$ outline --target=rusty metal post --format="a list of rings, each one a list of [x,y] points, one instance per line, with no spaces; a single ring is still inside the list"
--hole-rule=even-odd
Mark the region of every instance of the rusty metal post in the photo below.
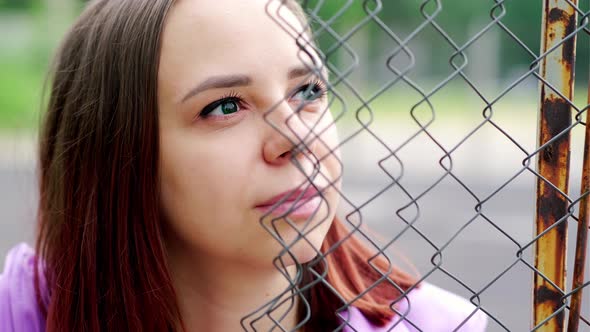
[[[571,295],[570,310],[570,314],[568,320],[568,332],[577,332],[579,324],[582,298],[583,292],[582,286],[584,282],[584,275],[586,264],[586,257],[588,230],[590,223],[590,196],[583,196],[579,204],[579,222],[577,232],[572,290],[579,289]],[[590,110],[586,110],[586,124],[585,133],[584,154],[581,184],[581,195],[584,195],[590,191]],[[589,80],[588,91],[588,105],[590,105],[590,82]]]
[[[569,100],[573,99],[575,45],[575,36],[564,42],[564,38],[575,30],[577,22],[577,14],[573,7],[564,0],[543,0],[543,11],[541,53],[544,54],[555,46],[560,45],[541,60],[540,75]],[[567,223],[564,221],[537,240],[535,247],[535,266],[539,273],[534,274],[533,306],[533,326],[537,326],[558,310],[562,305],[561,299],[566,280],[565,272],[567,233]],[[537,190],[535,234],[540,234],[546,230],[567,214],[568,201],[560,191],[567,194],[569,186],[570,142],[570,132],[562,135],[539,152],[537,166],[538,172],[545,180],[539,178],[537,182]],[[541,99],[539,121],[539,138],[538,143],[541,147],[560,134],[571,125],[571,109],[567,101],[541,82],[540,87]],[[563,310],[540,327],[538,331],[548,332],[563,331],[565,319]],[[552,183],[559,191],[544,181]],[[560,289],[556,289],[546,278]],[[572,3],[577,4],[577,0],[573,0]]]

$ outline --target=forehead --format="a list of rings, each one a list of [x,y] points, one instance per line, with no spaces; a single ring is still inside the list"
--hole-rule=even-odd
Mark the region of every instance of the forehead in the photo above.
[[[298,31],[303,29],[298,19],[278,0],[183,0],[176,3],[167,17],[162,39],[161,70],[172,71],[174,75],[181,75],[174,67],[183,67],[182,72],[201,77],[212,74],[252,71],[263,69],[267,72],[277,70],[283,72],[287,67],[311,61],[305,53],[299,51],[293,36],[286,32],[280,25],[290,25]],[[272,20],[271,15],[279,21]]]

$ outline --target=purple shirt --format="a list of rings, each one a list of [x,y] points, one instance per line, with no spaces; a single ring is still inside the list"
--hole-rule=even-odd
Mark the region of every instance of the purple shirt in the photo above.
[[[0,331],[5,332],[30,332],[45,331],[45,322],[42,314],[39,310],[37,303],[34,284],[34,270],[35,256],[33,251],[26,243],[21,243],[11,249],[6,258],[3,272],[0,276]]]
[[[387,331],[396,332],[448,332],[456,330],[459,325],[464,324],[456,331],[463,332],[476,332],[485,331],[487,323],[487,316],[466,300],[458,296],[429,284],[423,283],[421,287],[412,291],[408,295],[408,301],[401,301],[397,307],[398,312],[405,314],[404,320],[398,315],[386,327],[376,327],[366,320],[358,308],[352,307],[342,315],[348,325],[344,328],[343,332],[383,332]],[[22,243],[11,249],[5,262],[4,271],[0,276],[0,332],[34,332],[45,331],[45,323],[37,304],[34,286],[34,264],[35,256],[33,250],[26,244]],[[41,282],[42,293],[46,295],[45,285]],[[407,309],[410,302],[410,310]]]
[[[345,327],[343,332],[363,332],[367,331],[376,332],[416,332],[420,331],[427,332],[480,332],[486,330],[487,322],[487,315],[465,299],[428,283],[422,283],[420,287],[409,292],[406,300],[400,301],[395,307],[398,313],[404,316],[396,315],[389,324],[383,327],[376,327],[367,320],[357,308],[351,307],[348,312],[350,316],[348,323],[350,326]],[[344,314],[344,320],[349,316]]]

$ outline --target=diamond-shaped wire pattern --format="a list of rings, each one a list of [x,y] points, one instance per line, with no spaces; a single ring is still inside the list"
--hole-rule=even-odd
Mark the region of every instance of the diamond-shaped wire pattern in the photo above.
[[[299,56],[329,88],[329,107],[322,116],[332,113],[334,125],[339,125],[340,137],[338,146],[331,146],[320,137],[327,128],[319,121],[308,124],[309,134],[294,141],[294,152],[315,165],[313,172],[307,175],[296,157],[291,158],[312,184],[317,177],[328,181],[339,196],[338,215],[347,232],[338,237],[339,241],[324,246],[310,262],[296,263],[297,273],[284,273],[291,286],[286,292],[243,318],[242,325],[246,331],[256,330],[255,323],[266,316],[275,322],[277,331],[287,331],[281,323],[290,310],[299,310],[298,330],[313,322],[318,299],[309,299],[313,287],[323,287],[343,303],[334,308],[341,324],[329,330],[355,331],[356,327],[349,324],[350,309],[385,287],[393,288],[401,294],[387,304],[399,320],[388,329],[393,332],[403,322],[418,331],[430,331],[411,315],[412,301],[410,294],[424,284],[437,284],[467,299],[474,305],[450,330],[467,331],[475,315],[485,315],[489,331],[544,330],[546,322],[569,316],[571,296],[590,284],[588,276],[581,287],[574,289],[570,278],[562,288],[536,265],[535,247],[554,230],[569,223],[568,270],[572,270],[580,203],[589,193],[579,194],[587,101],[580,95],[576,100],[544,71],[543,63],[560,53],[575,50],[574,38],[587,42],[589,13],[571,0],[556,1],[574,14],[573,26],[566,26],[556,43],[537,53],[531,46],[529,36],[521,36],[505,21],[515,1],[490,0],[485,17],[461,36],[448,25],[445,17],[453,17],[443,1],[320,0],[300,2],[306,14],[310,30],[299,31],[287,22],[281,8],[293,6],[292,1],[270,0],[267,10],[276,23],[294,38],[301,50]],[[343,256],[340,251],[354,239],[372,253],[358,271],[371,271],[376,278],[354,294],[342,294],[330,272]],[[511,72],[507,79],[486,81],[477,72],[484,63],[477,56],[489,43],[489,38],[504,39],[528,61],[528,67]],[[318,225],[294,223],[288,216],[260,222],[285,248],[275,260],[276,269],[286,272],[285,261],[298,241],[306,241]],[[537,117],[541,90],[562,100],[566,110],[572,108],[572,119],[547,141],[537,144]],[[553,146],[570,135],[572,144],[571,190],[565,191],[537,169],[537,163],[558,154]],[[566,211],[547,229],[534,234],[536,185],[546,187],[567,204]],[[559,303],[554,312],[531,325],[533,278],[546,281]],[[337,155],[341,149],[340,175],[335,180],[323,172],[322,162]],[[289,242],[277,236],[275,223],[286,222],[298,233],[297,240]],[[396,269],[418,271],[412,285],[403,285],[394,277]],[[590,307],[583,303],[578,330],[590,331]],[[368,63],[366,45],[369,35],[372,43],[378,42],[381,55],[369,57],[383,61]],[[390,14],[404,9],[417,20],[396,24]],[[313,142],[323,145],[330,152],[318,156],[307,146]],[[425,75],[425,61],[437,64],[436,75]],[[286,128],[269,120],[274,108],[267,111],[267,122],[279,131]],[[558,19],[552,11],[543,16],[548,24]],[[554,33],[543,29],[540,21],[538,35]],[[435,44],[426,55],[424,44]],[[341,191],[335,184],[341,179],[344,185]],[[311,30],[314,42],[305,36]],[[583,295],[587,303],[589,289]]]

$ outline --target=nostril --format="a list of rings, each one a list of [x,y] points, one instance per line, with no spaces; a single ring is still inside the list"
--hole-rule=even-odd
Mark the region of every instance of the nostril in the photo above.
[[[298,158],[300,154],[304,154],[306,147],[304,144],[300,144],[295,146],[291,149],[281,154],[277,159],[287,159]]]

